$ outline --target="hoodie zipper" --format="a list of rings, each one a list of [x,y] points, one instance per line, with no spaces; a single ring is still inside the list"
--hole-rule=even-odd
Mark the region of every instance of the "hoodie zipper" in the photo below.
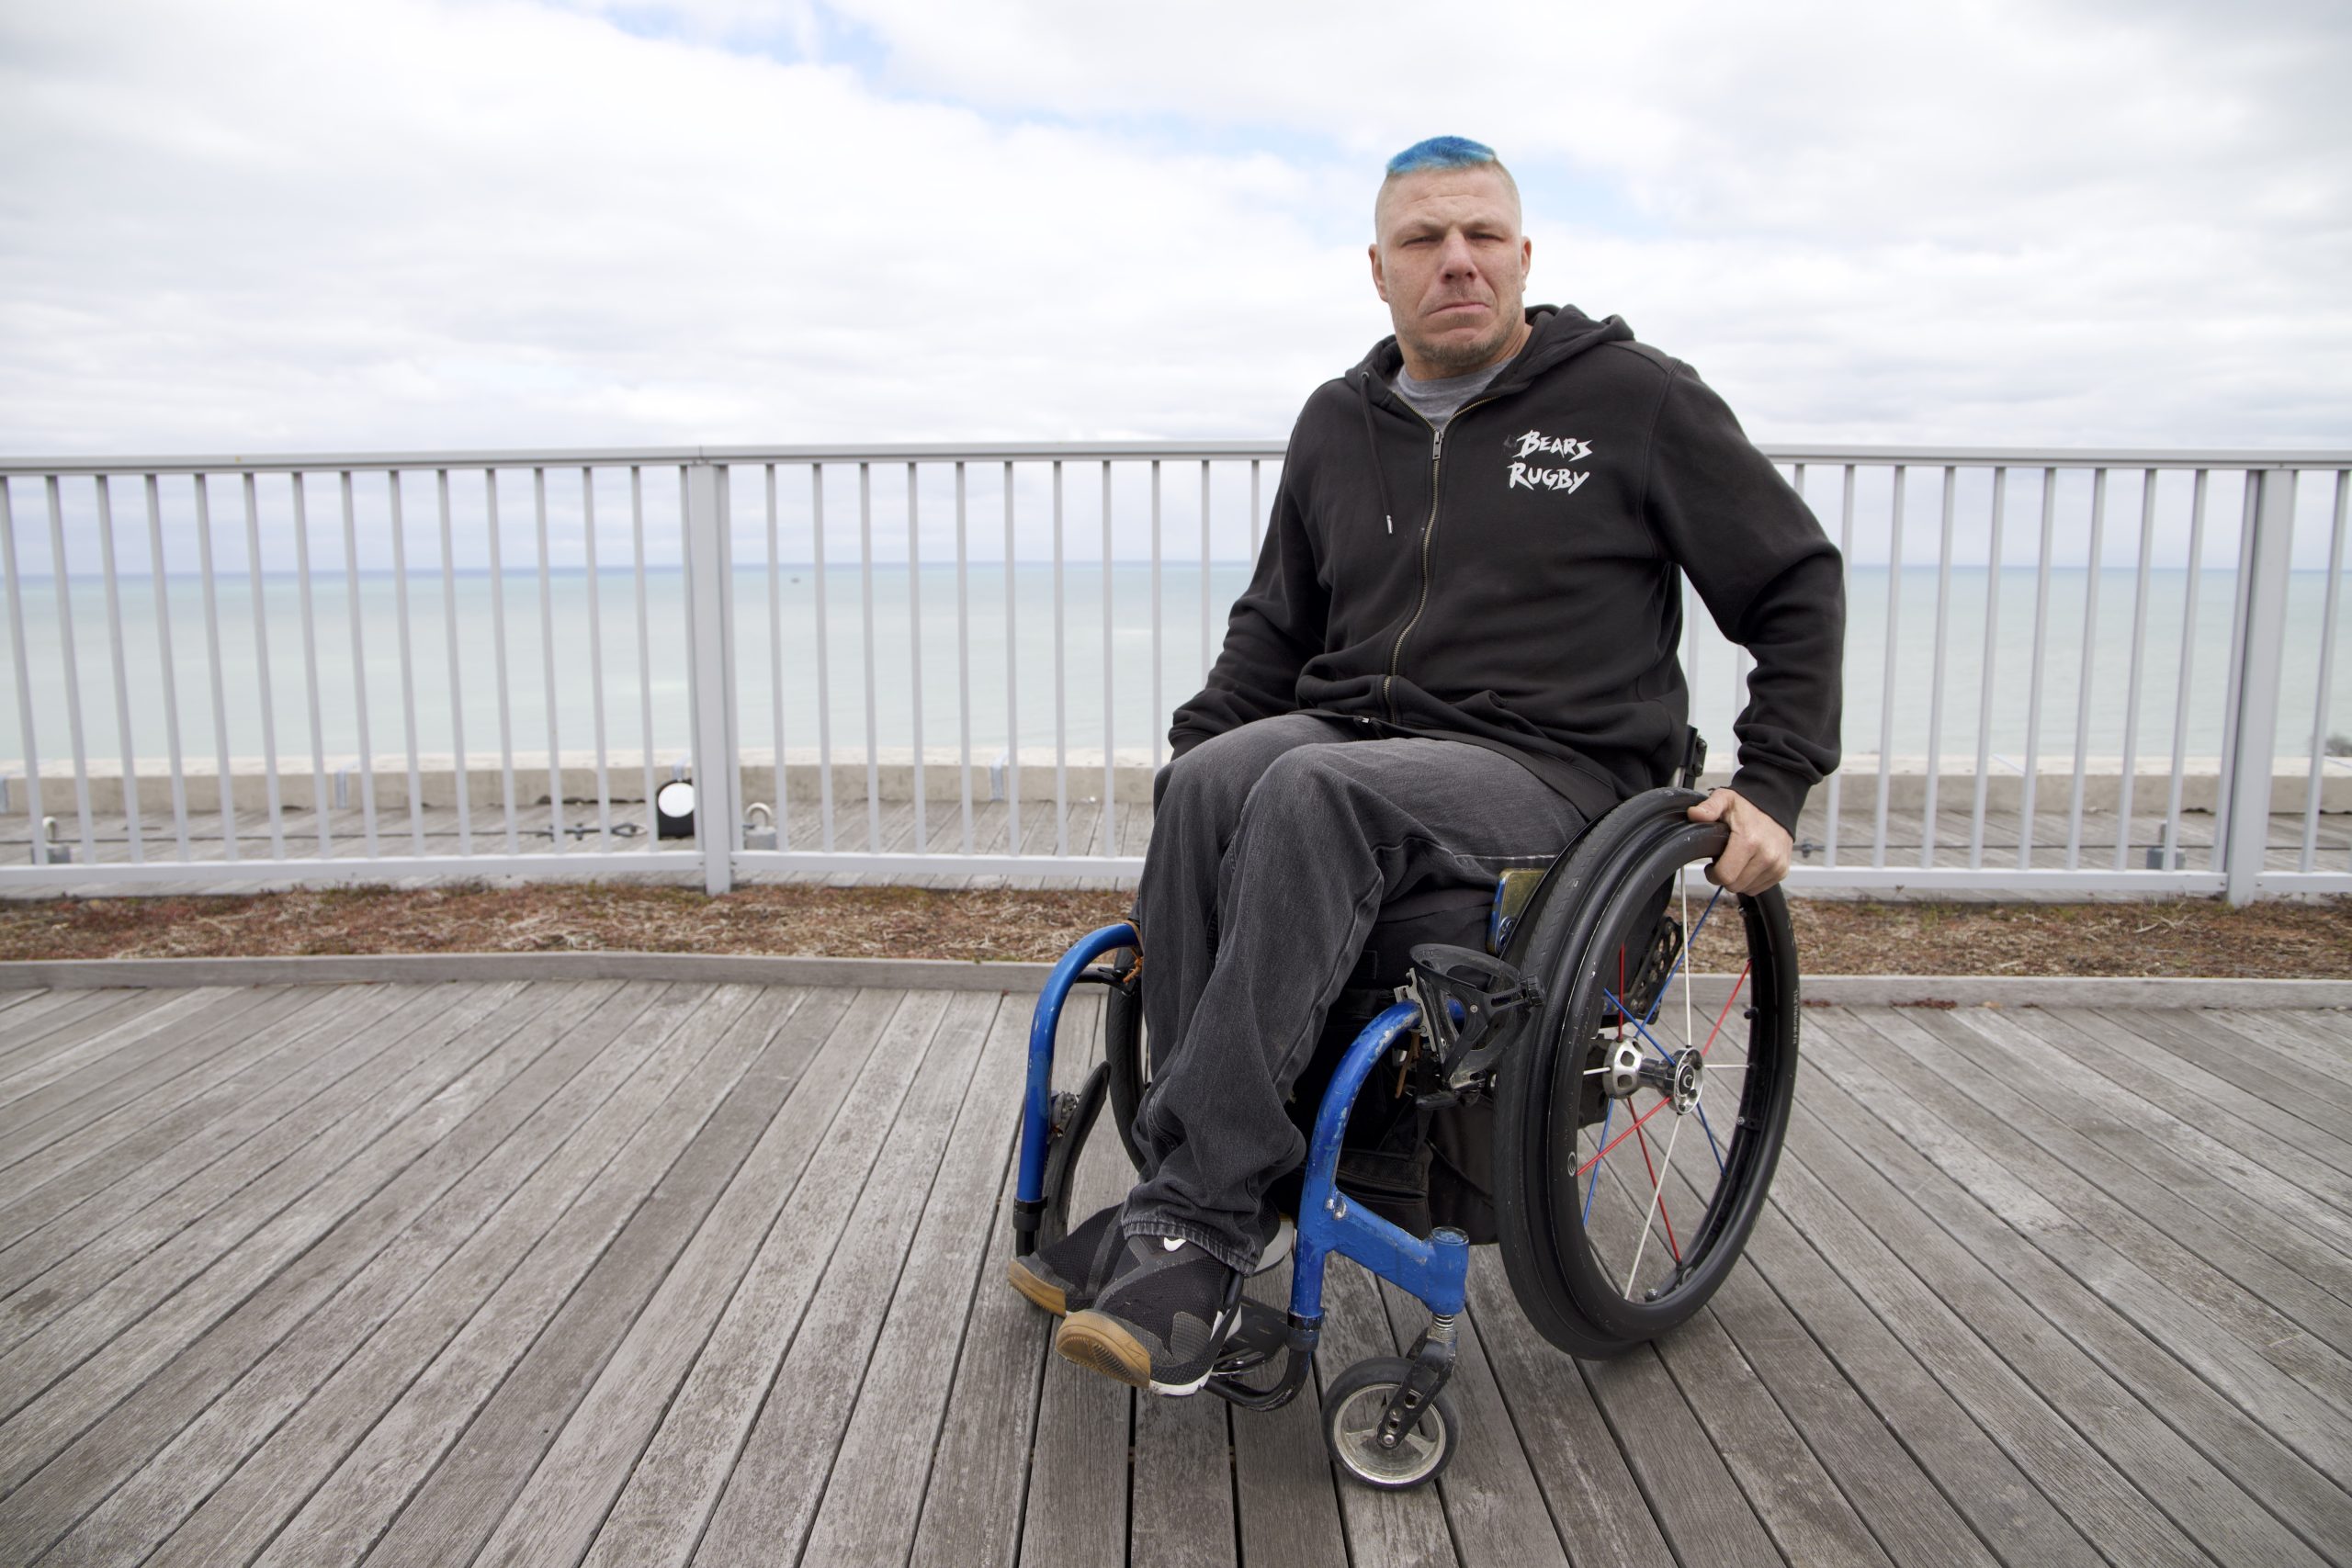
[[[1430,467],[1432,492],[1430,511],[1424,527],[1420,557],[1420,592],[1415,611],[1393,644],[1388,673],[1384,677],[1383,694],[1391,724],[1401,723],[1393,694],[1394,682],[1399,672],[1402,649],[1405,641],[1424,614],[1430,592],[1430,554],[1434,530],[1439,515],[1440,482],[1444,431],[1431,424],[1432,441]],[[1472,409],[1497,399],[1489,395],[1464,404],[1449,419],[1448,428]],[[1428,419],[1414,409],[1414,415],[1429,424]]]

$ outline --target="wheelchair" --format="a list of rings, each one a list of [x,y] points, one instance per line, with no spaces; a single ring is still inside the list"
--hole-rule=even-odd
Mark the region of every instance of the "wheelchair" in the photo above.
[[[1578,1358],[1607,1359],[1669,1332],[1703,1305],[1735,1265],[1764,1203],[1784,1135],[1797,1068],[1800,998],[1793,939],[1783,895],[1731,896],[1687,874],[1722,852],[1727,830],[1686,818],[1702,794],[1668,785],[1630,798],[1589,827],[1544,869],[1507,872],[1477,904],[1385,910],[1293,1093],[1293,1117],[1308,1139],[1305,1164],[1273,1193],[1295,1226],[1288,1313],[1250,1300],[1205,1389],[1244,1409],[1280,1408],[1306,1387],[1321,1329],[1324,1267],[1338,1253],[1420,1300],[1432,1316],[1406,1356],[1369,1359],[1325,1381],[1321,1429],[1341,1473],[1373,1488],[1403,1489],[1433,1480],[1458,1448],[1459,1418],[1449,1393],[1471,1245],[1496,1244],[1515,1301],[1546,1341]],[[1064,1235],[1079,1156],[1106,1105],[1128,1157],[1141,1166],[1131,1131],[1149,1084],[1141,1025],[1142,954],[1134,925],[1121,922],[1086,935],[1052,969],[1033,1019],[1013,1222],[1018,1254]],[[1063,1003],[1078,983],[1106,986],[1104,1057],[1075,1089],[1053,1089],[1053,1055]],[[1698,778],[1705,749],[1693,731],[1676,784]]]

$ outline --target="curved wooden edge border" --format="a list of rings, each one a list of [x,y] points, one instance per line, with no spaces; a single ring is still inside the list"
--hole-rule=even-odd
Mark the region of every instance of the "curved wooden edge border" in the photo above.
[[[598,952],[559,953],[28,961],[0,963],[0,989],[469,981],[656,979],[709,983],[1038,991],[1052,965],[1041,963],[990,963],[908,959]],[[1987,976],[1808,976],[1802,985],[1807,1003],[1896,1005],[2312,1008],[2352,1006],[2352,980]],[[1721,977],[1699,976],[1699,990],[1721,987]]]

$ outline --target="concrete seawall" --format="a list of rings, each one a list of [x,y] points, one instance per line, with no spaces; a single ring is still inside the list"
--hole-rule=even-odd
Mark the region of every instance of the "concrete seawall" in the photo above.
[[[968,782],[975,802],[1006,798],[1016,786],[1023,800],[1050,799],[1054,792],[1054,756],[1024,752],[1017,772],[1001,760],[972,761]],[[1925,808],[1928,778],[1925,757],[1892,757],[1886,784],[1890,810],[1916,812]],[[922,769],[922,794],[930,801],[960,802],[965,784],[962,759],[954,750],[932,748]],[[1875,755],[1849,756],[1841,773],[1841,810],[1850,817],[1874,811],[1879,769]],[[422,804],[430,809],[458,805],[458,772],[448,753],[419,756],[417,774]],[[2274,759],[2271,813],[2301,813],[2307,804],[2311,760],[2290,755]],[[884,801],[913,799],[916,771],[910,748],[882,749],[874,764],[875,793]],[[344,753],[324,758],[325,805],[353,809],[362,803],[366,774],[357,757]],[[2193,757],[2185,761],[2180,781],[2183,811],[2211,814],[2218,806],[2219,760]],[[2112,812],[2120,804],[2123,773],[2119,756],[2086,759],[2084,808]],[[641,752],[607,753],[606,796],[616,804],[643,804],[647,774]],[[1110,773],[1114,801],[1149,802],[1154,771],[1148,753],[1120,751]],[[825,767],[813,750],[787,750],[781,772],[792,803],[820,799]],[[279,797],[285,808],[310,810],[320,793],[311,758],[282,758],[277,766]],[[497,753],[469,753],[464,791],[472,805],[492,807],[503,802],[503,769]],[[229,788],[239,810],[266,809],[268,771],[261,758],[232,759]],[[2136,815],[2164,812],[2171,790],[2170,766],[2143,760],[2133,771],[2132,805]],[[2025,776],[2018,760],[1995,759],[1984,781],[1988,812],[2019,810]],[[378,754],[372,784],[379,809],[406,809],[410,789],[406,756]],[[171,811],[172,793],[168,760],[141,758],[134,762],[141,815]],[[190,757],[182,764],[187,803],[190,811],[219,811],[221,787],[218,764]],[[123,769],[119,760],[91,762],[87,774],[92,811],[115,816],[124,811]],[[1938,804],[1943,810],[1973,809],[1977,780],[1971,757],[1964,767],[1940,761],[1935,777]],[[545,804],[550,795],[548,757],[544,752],[516,752],[513,764],[517,805]],[[746,750],[740,770],[741,799],[774,802],[778,773],[772,752]],[[1068,753],[1068,798],[1099,801],[1105,783],[1101,751]],[[594,803],[597,781],[593,752],[561,752],[561,789],[566,801]],[[2321,776],[2323,813],[2352,813],[2352,758],[2327,758]],[[865,800],[869,784],[866,757],[836,751],[831,765],[834,800]],[[2070,757],[2039,759],[2036,802],[2043,809],[2072,797],[2073,762]],[[44,811],[55,814],[74,808],[74,780],[71,762],[44,759],[41,773]],[[20,765],[0,772],[0,816],[25,811],[25,775]],[[663,752],[654,759],[654,784],[689,774],[684,753]],[[1713,768],[1702,784],[1727,783],[1727,769]]]

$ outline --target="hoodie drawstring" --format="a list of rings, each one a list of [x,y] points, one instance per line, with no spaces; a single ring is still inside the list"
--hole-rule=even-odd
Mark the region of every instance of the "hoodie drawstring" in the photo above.
[[[1393,511],[1385,475],[1380,461],[1369,392],[1373,373],[1366,369],[1358,383],[1360,404],[1370,458],[1387,533],[1394,534]]]

